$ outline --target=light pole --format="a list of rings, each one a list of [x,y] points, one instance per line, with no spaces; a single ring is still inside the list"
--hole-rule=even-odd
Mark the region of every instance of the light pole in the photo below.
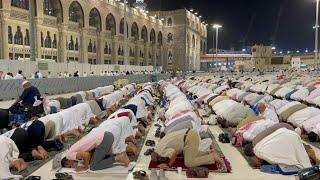
[[[317,64],[317,68],[319,68],[318,55],[318,38],[319,22],[319,0],[316,0],[316,16],[315,31],[315,63]]]
[[[218,39],[219,33],[219,29],[223,27],[222,26],[218,24],[214,24],[213,27],[216,31],[216,59],[218,59],[218,43],[219,37]]]

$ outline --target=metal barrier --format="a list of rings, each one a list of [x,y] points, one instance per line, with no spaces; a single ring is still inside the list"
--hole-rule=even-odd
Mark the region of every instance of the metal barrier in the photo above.
[[[81,91],[85,91],[99,87],[104,86],[111,85],[119,79],[128,79],[130,83],[141,83],[148,82],[152,80],[152,75],[139,75],[117,76],[107,76],[85,77],[80,77],[60,78],[38,79],[33,79],[29,80],[33,86],[37,87],[42,94],[46,93],[50,95],[57,94],[61,94],[74,92]],[[0,100],[10,100],[18,97],[22,94],[23,89],[21,85],[23,80],[0,80]],[[166,79],[170,78],[170,74],[157,74],[155,80],[160,81],[158,80]]]

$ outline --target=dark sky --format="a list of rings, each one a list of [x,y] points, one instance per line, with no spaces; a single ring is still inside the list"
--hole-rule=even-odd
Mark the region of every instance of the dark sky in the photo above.
[[[190,9],[191,7],[199,12],[209,24],[217,22],[223,25],[223,28],[219,36],[221,48],[228,49],[232,48],[241,49],[243,45],[242,42],[249,28],[250,21],[255,14],[254,20],[246,41],[246,45],[260,44],[271,45],[271,38],[275,30],[279,9],[283,5],[279,27],[275,41],[278,49],[285,50],[302,50],[308,48],[312,50],[314,47],[314,31],[312,28],[315,23],[315,0],[162,0],[161,4],[159,0],[146,0],[149,10],[159,10],[157,9],[168,10],[178,8],[185,8]],[[208,34],[208,45],[210,49],[212,46],[212,29],[209,27]]]

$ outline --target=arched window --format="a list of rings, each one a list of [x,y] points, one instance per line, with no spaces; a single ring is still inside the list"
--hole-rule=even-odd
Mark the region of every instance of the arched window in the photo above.
[[[113,36],[116,35],[116,22],[114,17],[111,13],[107,15],[106,20],[106,30],[111,31],[111,35]]]
[[[11,44],[13,43],[13,38],[12,27],[10,26],[8,26],[8,43]]]
[[[52,48],[55,48],[56,50],[57,46],[57,41],[56,34],[54,34],[54,38],[52,42]]]
[[[11,6],[13,6],[19,8],[25,9],[28,10],[29,8],[29,0],[12,0],[11,2]]]
[[[43,7],[44,14],[47,15],[57,17],[58,21],[58,23],[61,23],[63,20],[63,12],[62,5],[60,0],[44,0]]]
[[[48,30],[47,33],[45,40],[45,47],[47,48],[51,48],[51,44],[52,42],[51,38],[50,33]]]
[[[94,41],[93,49],[93,53],[96,53],[96,43]]]
[[[71,36],[70,38],[69,45],[68,43],[69,48],[67,49],[71,50],[74,50],[74,43],[73,36]]]
[[[122,18],[120,22],[120,34],[124,34],[124,18]],[[129,33],[128,29],[128,25],[126,22],[127,30],[127,37],[129,37],[129,34],[128,31]]]
[[[146,26],[143,26],[141,33],[141,39],[143,39],[145,43],[148,42],[148,32]]]
[[[172,33],[168,33],[167,38],[167,43],[172,43],[173,41],[173,34]]]
[[[80,50],[79,49],[78,37],[77,39],[76,37],[76,41],[75,46],[74,46],[76,51]]]
[[[196,44],[195,40],[195,36],[193,34],[192,39],[192,46],[194,49],[196,45],[195,42]]]
[[[151,29],[150,34],[150,40],[152,44],[155,44],[156,43],[156,39],[155,30],[153,29]]]
[[[139,30],[138,26],[136,22],[134,22],[131,27],[131,38],[132,36],[135,40],[139,40]]]
[[[108,54],[108,44],[106,42],[104,50],[104,54]]]
[[[24,40],[25,45],[28,46],[30,45],[29,30],[27,29],[26,29],[26,34]]]
[[[161,46],[163,43],[163,38],[162,33],[163,32],[159,31],[158,36],[158,44]]]
[[[18,25],[17,30],[14,37],[14,44],[21,45],[23,45],[23,36],[20,26],[19,27]]]
[[[81,6],[77,1],[73,1],[70,6],[69,9],[69,19],[70,21],[80,23],[78,24],[82,27],[84,27],[84,15],[83,10]]]
[[[96,27],[99,32],[101,29],[101,17],[99,11],[95,8],[94,8],[90,11],[89,18],[89,26]]]
[[[172,18],[168,18],[167,22],[167,26],[172,26]]]
[[[41,47],[44,47],[44,41],[43,32],[41,32]]]
[[[93,47],[91,39],[90,39],[88,47],[88,52],[93,52]]]

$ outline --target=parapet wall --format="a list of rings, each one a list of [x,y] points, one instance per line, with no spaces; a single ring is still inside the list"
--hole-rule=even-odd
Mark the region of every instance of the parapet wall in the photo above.
[[[152,75],[140,75],[118,76],[108,76],[86,77],[80,77],[60,78],[38,79],[29,80],[33,86],[37,87],[41,93],[41,94],[46,93],[50,95],[57,94],[61,94],[74,92],[81,91],[85,91],[99,87],[104,86],[111,85],[119,79],[128,79],[130,83],[141,83],[148,82],[154,80],[159,80],[166,79],[170,78],[170,74],[159,74],[154,76]],[[23,90],[22,85],[21,86],[23,80],[0,80],[0,100],[10,100],[19,97]]]

